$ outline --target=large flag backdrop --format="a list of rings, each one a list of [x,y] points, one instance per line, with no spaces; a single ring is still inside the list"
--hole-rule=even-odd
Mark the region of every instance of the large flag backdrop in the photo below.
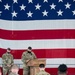
[[[28,46],[30,46],[34,49],[33,50],[38,58],[46,58],[46,70],[52,74],[56,74],[57,72],[57,67],[60,66],[58,65],[63,63],[67,64],[68,68],[69,74],[75,73],[75,0],[9,0],[0,0],[0,64],[2,64],[2,60],[1,58],[3,53],[5,53],[7,48],[10,47],[12,50],[11,54],[12,53],[13,55],[15,60],[13,61],[17,64],[22,64],[21,60],[21,56],[23,52],[27,49]],[[19,67],[22,68],[22,66]]]

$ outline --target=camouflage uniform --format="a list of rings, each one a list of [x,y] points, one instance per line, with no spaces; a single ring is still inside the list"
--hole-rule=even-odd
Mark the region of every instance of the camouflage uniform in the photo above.
[[[5,74],[9,73],[10,69],[13,64],[13,55],[11,54],[6,53],[2,55],[3,67],[3,75],[7,75]],[[8,65],[12,65],[10,67],[6,66]]]
[[[68,75],[66,74],[57,74],[60,75]]]
[[[23,53],[22,56],[23,68],[23,75],[30,75],[30,67],[27,66],[26,60],[35,59],[36,59],[36,57],[34,53],[34,52],[31,51],[31,54],[26,51],[26,52]]]
[[[44,70],[41,71],[36,74],[37,75],[51,75],[49,73]]]
[[[58,73],[58,75],[67,75],[67,73]]]
[[[20,75],[18,74],[17,74],[12,72],[8,75]]]

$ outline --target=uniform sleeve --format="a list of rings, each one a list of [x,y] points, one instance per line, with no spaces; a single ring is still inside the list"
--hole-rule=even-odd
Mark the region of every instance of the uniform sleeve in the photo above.
[[[23,63],[26,63],[26,59],[27,61],[25,53],[23,53],[21,59]]]
[[[6,58],[6,57],[3,53],[2,58],[2,60],[3,64],[7,65]]]
[[[48,73],[47,73],[47,75],[52,75]]]
[[[14,59],[12,54],[12,59],[11,63],[13,66],[14,62]]]
[[[33,53],[34,59],[36,59],[37,58],[34,52]]]

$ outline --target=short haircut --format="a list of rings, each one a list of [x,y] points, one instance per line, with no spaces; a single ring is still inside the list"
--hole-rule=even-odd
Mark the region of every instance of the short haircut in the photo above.
[[[32,47],[29,46],[28,49],[31,50],[32,50]]]
[[[45,66],[45,64],[40,64],[39,66],[40,68],[44,68]]]
[[[61,64],[60,66],[59,64],[58,70],[59,72],[64,73],[67,71],[67,66],[65,64]]]
[[[19,69],[19,67],[15,64],[10,68],[13,69]]]
[[[7,50],[12,50],[9,48],[7,48]]]

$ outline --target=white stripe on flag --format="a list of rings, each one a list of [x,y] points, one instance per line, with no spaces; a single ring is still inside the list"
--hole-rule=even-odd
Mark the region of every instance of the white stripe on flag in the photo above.
[[[69,67],[75,68],[75,58],[55,58],[51,59],[53,58],[49,59],[51,58],[46,58],[46,68],[57,68],[59,65],[65,63],[63,64],[67,64],[68,68]],[[14,63],[17,64],[19,64],[21,68],[23,68],[23,64],[21,60],[22,59],[14,59]],[[2,64],[2,59],[0,57],[0,64]]]
[[[58,49],[63,48],[75,48],[75,39],[51,39],[45,40],[47,39],[43,40],[45,39],[41,40],[10,40],[0,39],[1,44],[0,42],[0,48],[8,49],[6,48],[10,47],[12,49],[19,49],[17,50],[22,49],[27,49],[28,46],[32,46],[34,50],[35,49],[55,49],[60,48]]]
[[[0,20],[0,27],[1,29],[10,30],[46,30],[50,29],[48,30],[52,29],[50,30],[55,29],[75,29],[75,20],[41,20],[27,21],[10,21],[4,20]]]

